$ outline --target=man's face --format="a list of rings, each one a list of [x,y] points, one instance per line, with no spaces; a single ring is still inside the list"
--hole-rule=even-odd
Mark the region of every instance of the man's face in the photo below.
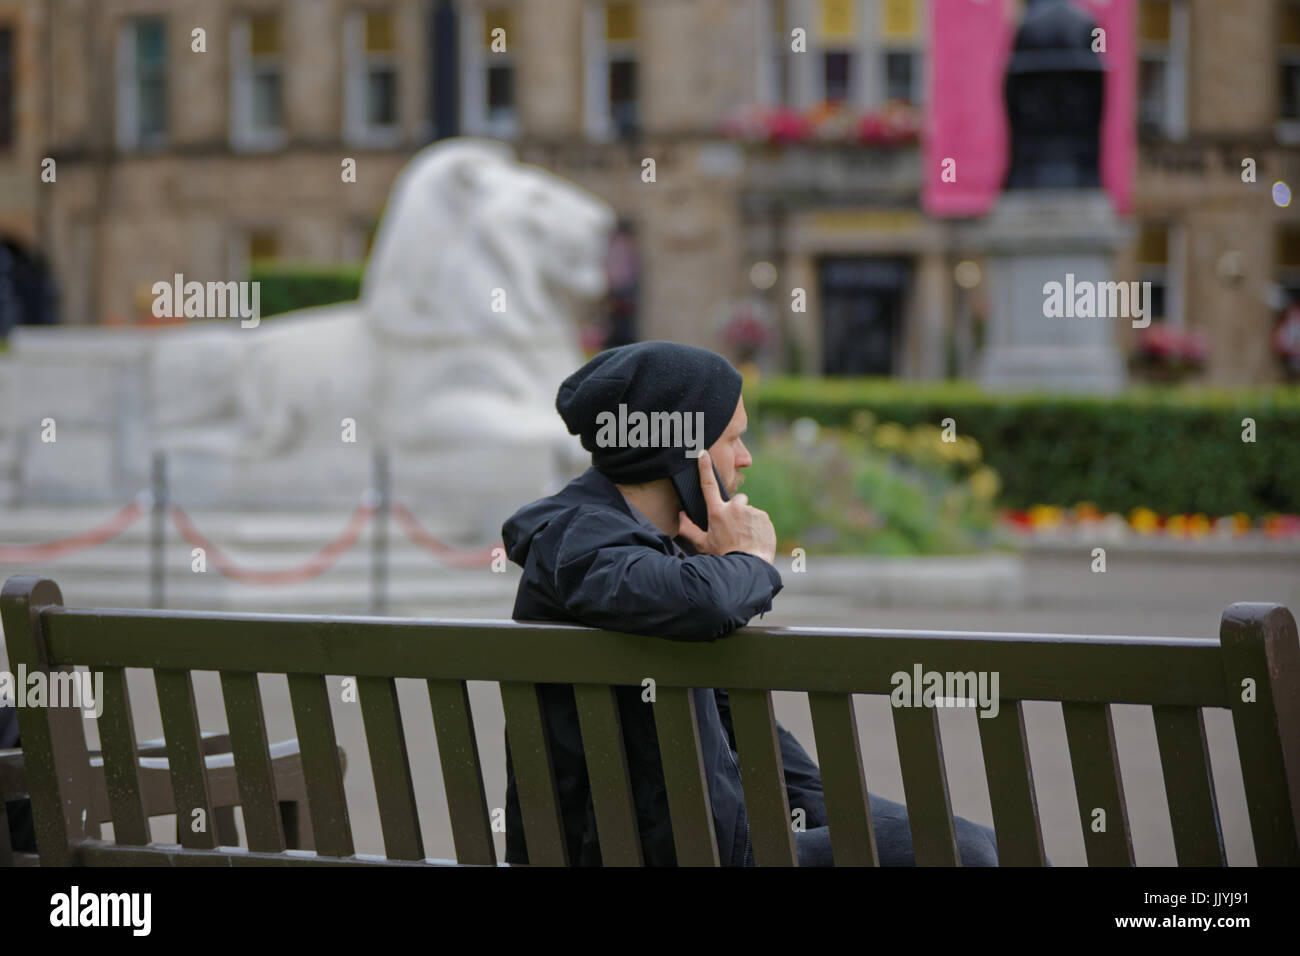
[[[741,398],[727,427],[719,439],[707,450],[729,496],[735,495],[745,478],[739,471],[752,463],[752,457],[741,439],[747,428],[747,416]]]

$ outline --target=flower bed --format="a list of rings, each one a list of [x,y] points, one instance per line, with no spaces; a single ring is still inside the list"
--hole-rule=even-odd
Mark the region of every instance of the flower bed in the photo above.
[[[1300,540],[1300,515],[1268,513],[1256,520],[1241,512],[1230,515],[1210,516],[1203,513],[1187,514],[1161,514],[1144,507],[1133,508],[1127,515],[1116,512],[1102,513],[1090,502],[1081,502],[1070,508],[1039,504],[1025,510],[1007,509],[999,510],[999,520],[1006,528],[1023,535],[1093,531],[1099,531],[1112,538],[1134,536],[1201,540],[1206,539],[1233,540],[1252,536],[1278,540]]]

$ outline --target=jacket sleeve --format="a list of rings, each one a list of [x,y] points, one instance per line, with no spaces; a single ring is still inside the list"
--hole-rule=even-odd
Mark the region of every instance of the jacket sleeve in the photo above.
[[[783,587],[778,570],[760,558],[743,552],[681,558],[664,553],[653,536],[619,521],[617,516],[601,512],[580,513],[566,529],[556,553],[553,581],[557,597],[574,619],[589,626],[687,641],[711,641],[747,624],[754,615],[771,609],[771,600]]]

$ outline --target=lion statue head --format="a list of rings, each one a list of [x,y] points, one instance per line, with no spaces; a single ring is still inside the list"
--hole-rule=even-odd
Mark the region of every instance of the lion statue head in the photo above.
[[[510,147],[497,141],[460,138],[436,142],[415,155],[394,184],[363,280],[361,297],[375,333],[409,343],[499,340],[535,341],[539,336],[575,338],[575,323],[606,291],[605,260],[615,217],[608,204],[542,168],[517,162]]]
[[[558,385],[583,362],[576,326],[600,300],[607,288],[606,257],[616,215],[605,202],[541,168],[517,162],[510,146],[492,141],[454,138],[427,147],[411,160],[394,184],[363,281],[361,299],[367,329],[375,343],[373,376],[381,438],[394,447],[416,450],[488,443],[522,447],[539,442],[556,451],[569,468],[582,463],[581,447],[565,430],[553,406]]]

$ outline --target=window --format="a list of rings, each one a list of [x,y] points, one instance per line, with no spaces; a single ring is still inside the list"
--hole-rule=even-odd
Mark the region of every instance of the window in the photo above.
[[[256,266],[279,259],[281,253],[278,232],[274,225],[264,222],[233,224],[227,233],[227,271],[229,275],[247,278]]]
[[[1139,134],[1148,137],[1182,139],[1186,134],[1187,11],[1183,0],[1140,0],[1138,22],[1138,116]]]
[[[13,71],[13,31],[9,28],[0,28],[0,150],[12,148],[14,138],[14,121],[13,104],[14,94]]]
[[[249,263],[255,265],[262,262],[276,259],[278,255],[278,239],[275,233],[269,230],[251,230],[248,235],[248,248],[247,252]]]
[[[885,51],[885,100],[909,103],[916,103],[918,99],[917,82],[916,54],[909,51]]]
[[[824,100],[828,103],[842,103],[850,97],[850,75],[852,60],[851,53],[843,51],[828,51],[823,54],[823,82]]]
[[[517,37],[512,9],[503,5],[467,10],[462,20],[462,34],[464,67],[462,84],[465,131],[472,135],[487,135],[505,139],[515,137],[518,132],[515,56]]]
[[[638,63],[636,57],[636,44],[638,31],[637,8],[632,2],[614,2],[606,5],[606,47],[610,119],[617,134],[621,139],[635,135],[638,127]]]
[[[385,10],[367,10],[350,13],[345,26],[345,65],[346,75],[345,132],[351,142],[380,146],[393,145],[400,141],[400,130],[398,125],[397,52],[396,25],[393,12]]]
[[[884,100],[918,105],[922,100],[921,86],[922,80],[918,0],[881,0],[880,10],[881,62],[882,77],[881,86]]]
[[[236,19],[232,26],[232,143],[241,148],[277,148],[284,143],[283,114],[283,80],[280,17],[276,14],[261,14]]]
[[[853,94],[854,72],[854,48],[857,42],[856,7],[854,0],[819,0],[819,34],[821,42],[821,97],[823,102],[834,104],[856,99]]]
[[[119,145],[124,148],[157,148],[165,143],[167,106],[166,77],[166,34],[164,22],[161,18],[150,17],[125,20],[119,34],[118,49],[117,100],[117,129]]]
[[[1300,226],[1290,225],[1279,226],[1276,234],[1277,252],[1277,281],[1285,295],[1285,304],[1300,302]]]
[[[1285,0],[1279,7],[1278,39],[1279,43],[1279,76],[1280,84],[1278,110],[1280,120],[1293,122],[1300,121],[1300,4],[1292,0]]]
[[[1167,321],[1176,325],[1184,325],[1184,318],[1181,306],[1181,292],[1184,237],[1182,228],[1169,222],[1144,223],[1140,229],[1137,253],[1138,281],[1151,282],[1151,296],[1149,304],[1149,316],[1153,322]]]
[[[633,2],[604,2],[588,4],[585,28],[587,53],[585,116],[588,133],[594,139],[634,138],[639,131],[638,7]]]

